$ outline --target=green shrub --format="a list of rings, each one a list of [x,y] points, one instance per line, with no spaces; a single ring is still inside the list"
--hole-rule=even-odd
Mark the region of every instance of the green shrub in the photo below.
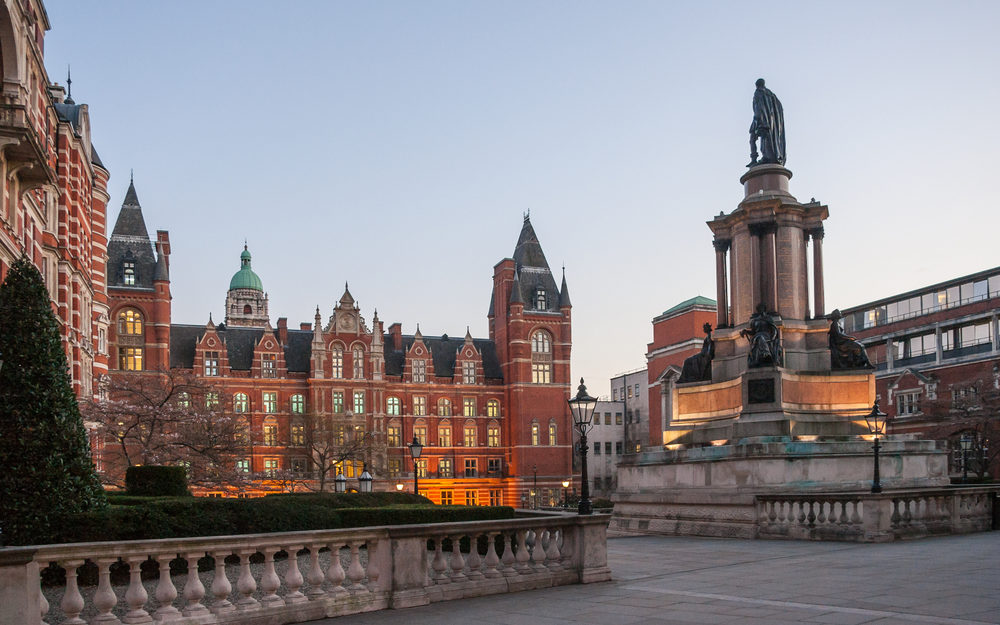
[[[155,496],[180,496],[191,495],[188,490],[186,469],[181,466],[129,466],[126,472],[125,482],[127,495],[144,497]]]

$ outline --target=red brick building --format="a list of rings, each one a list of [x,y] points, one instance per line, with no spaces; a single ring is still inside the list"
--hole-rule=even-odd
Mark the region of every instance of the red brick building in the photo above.
[[[41,0],[3,1],[0,5],[0,66],[4,78],[0,107],[0,281],[14,260],[25,254],[42,273],[58,319],[75,392],[83,397],[92,395],[96,381],[108,370],[106,342],[109,320],[105,284],[106,212],[108,174],[92,145],[88,105],[76,103],[63,87],[50,83],[43,62],[45,32],[51,27]]]
[[[475,339],[467,330],[456,335],[424,336],[418,328],[406,335],[400,322],[385,327],[377,312],[366,313],[346,288],[325,322],[317,308],[312,320],[290,329],[284,317],[271,327],[266,293],[245,245],[227,292],[225,322],[196,325],[170,323],[169,237],[160,231],[154,244],[148,236],[136,192],[131,186],[109,244],[109,292],[115,328],[111,338],[114,368],[139,375],[168,370],[189,372],[218,391],[218,399],[237,414],[245,414],[250,433],[245,450],[234,459],[237,466],[262,480],[279,475],[299,475],[309,486],[315,452],[309,437],[319,426],[337,429],[336,437],[371,433],[377,444],[337,467],[354,484],[364,462],[375,479],[375,489],[412,488],[414,464],[407,446],[415,437],[426,447],[416,466],[421,492],[440,503],[498,503],[517,505],[536,488],[541,501],[558,502],[563,495],[561,481],[571,478],[571,420],[566,400],[570,397],[571,304],[564,276],[558,287],[530,221],[526,217],[512,257],[496,264],[488,316],[489,337]]]

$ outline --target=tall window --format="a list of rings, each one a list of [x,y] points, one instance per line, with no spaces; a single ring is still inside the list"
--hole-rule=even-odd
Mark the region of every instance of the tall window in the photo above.
[[[538,287],[536,290],[536,294],[535,301],[537,310],[547,310],[547,301],[546,292],[543,287]]]
[[[245,413],[249,411],[249,398],[247,394],[243,393],[236,393],[233,397],[233,407],[235,413]]]
[[[438,402],[438,416],[451,416],[451,403],[449,399],[445,398],[441,398]]]
[[[548,428],[548,445],[553,446],[557,445],[557,429],[556,424],[554,420],[550,420]]]
[[[335,378],[343,378],[343,365],[344,355],[343,348],[336,346],[331,349],[332,377]]]
[[[464,464],[464,471],[465,477],[477,477],[477,460],[474,458],[466,458]]]
[[[387,469],[389,477],[396,477],[402,474],[402,459],[398,458],[389,458],[387,461]]]
[[[441,458],[438,462],[438,473],[440,478],[449,478],[454,476],[454,469],[451,458]]]
[[[290,412],[294,414],[303,414],[305,407],[304,396],[300,394],[295,394],[290,397]]]
[[[356,379],[360,379],[364,377],[364,348],[357,346],[353,348],[352,356],[353,370],[353,377]]]
[[[132,309],[125,309],[120,312],[118,318],[119,370],[138,371],[143,370],[144,342],[143,319],[139,311]]]
[[[401,426],[397,425],[389,425],[387,428],[387,446],[392,447],[398,447],[402,446],[402,441]]]
[[[914,393],[896,394],[896,407],[898,416],[910,415],[919,412],[919,392]]]
[[[274,446],[278,444],[278,427],[276,421],[270,420],[266,420],[263,426],[263,445],[268,446]]]
[[[123,263],[123,284],[127,286],[134,286],[136,282],[136,266],[135,262],[127,261]]]
[[[177,407],[184,409],[190,408],[190,397],[189,393],[185,391],[181,391],[177,397]]]
[[[422,478],[427,478],[427,461],[426,457],[414,460],[417,477]]]
[[[426,382],[426,361],[421,359],[412,361],[412,376],[413,382],[417,382],[421,383]]]
[[[343,414],[344,410],[344,393],[341,391],[334,391],[332,394],[332,410],[334,414]]]
[[[292,445],[301,446],[305,444],[305,428],[303,424],[299,423],[293,423],[290,428],[290,442]]]
[[[219,353],[215,351],[207,351],[204,355],[204,376],[219,376]]]
[[[143,320],[141,315],[137,310],[131,309],[127,309],[120,312],[119,319],[118,334],[134,336],[143,334]]]
[[[500,447],[500,429],[498,425],[490,424],[487,429],[487,447]]]
[[[490,489],[489,492],[489,506],[499,506],[503,505],[502,501],[502,490],[498,489]]]
[[[261,374],[263,378],[276,378],[277,372],[277,356],[274,354],[262,354],[262,365]]]
[[[277,392],[262,392],[262,402],[264,413],[277,413]]]
[[[469,417],[476,416],[476,402],[475,398],[463,398],[463,416]]]
[[[486,405],[486,412],[487,416],[495,418],[500,416],[500,403],[496,400],[489,400]]]
[[[279,458],[264,458],[264,472],[267,476],[272,477],[278,472],[279,468]]]
[[[413,397],[412,401],[413,403],[413,416],[426,416],[426,397]]]
[[[474,447],[478,445],[477,436],[477,429],[475,425],[468,424],[464,426],[463,437],[464,446],[469,447]]]
[[[502,468],[502,458],[488,458],[487,471],[489,476],[496,476],[500,475]]]
[[[211,391],[205,393],[205,404],[207,409],[212,410],[218,408],[219,404],[219,396],[218,392]]]
[[[463,384],[476,384],[476,362],[463,362],[462,366],[463,376]]]
[[[354,391],[353,398],[353,409],[355,414],[362,414],[365,410],[365,391]]]
[[[421,443],[419,444],[426,446],[427,444],[427,430],[426,426],[420,425],[422,426],[414,426],[414,435],[416,439]]]
[[[544,384],[551,383],[552,357],[552,349],[550,336],[547,332],[541,331],[537,331],[532,336],[531,345],[532,355],[532,382],[538,384]]]
[[[119,347],[119,367],[121,370],[134,371],[139,371],[143,370],[143,348]]]
[[[442,447],[448,447],[452,446],[452,430],[450,424],[441,424],[438,428],[438,445]]]
[[[531,446],[540,446],[540,433],[539,424],[536,422],[532,422],[531,427]]]
[[[386,413],[389,415],[396,416],[400,415],[400,402],[399,398],[395,397],[388,397],[386,403]]]

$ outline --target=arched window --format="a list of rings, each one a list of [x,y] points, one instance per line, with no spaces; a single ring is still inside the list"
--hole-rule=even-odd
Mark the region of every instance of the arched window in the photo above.
[[[400,399],[396,397],[388,397],[386,403],[386,414],[396,416],[400,415]]]
[[[342,347],[338,346],[332,346],[331,351],[332,377],[335,378],[343,378],[343,368],[344,352]]]
[[[250,304],[245,304],[243,310],[243,314],[246,315],[251,315],[252,313],[252,308]]]
[[[548,428],[548,445],[553,446],[557,445],[557,428],[555,420],[550,420]]]
[[[352,357],[353,363],[353,377],[356,379],[360,379],[364,377],[364,348],[360,346],[355,346],[353,349]]]
[[[119,314],[119,318],[118,335],[129,335],[134,336],[143,334],[143,319],[141,313],[134,309],[124,309]]]
[[[536,420],[531,423],[531,446],[540,446],[540,430],[539,425]]]
[[[451,416],[451,403],[449,399],[445,398],[441,398],[438,402],[438,416]]]
[[[136,371],[143,371],[144,347],[144,322],[142,314],[137,309],[125,308],[118,315],[118,327],[117,338],[118,342],[119,370]]]
[[[304,396],[300,394],[295,394],[290,397],[290,412],[294,414],[300,414],[304,413],[305,407]]]
[[[486,415],[489,417],[493,417],[495,418],[500,416],[500,406],[499,401],[494,399],[487,402],[486,408],[487,412]]]
[[[532,336],[531,342],[532,372],[532,382],[538,384],[547,384],[552,382],[552,350],[551,339],[548,333],[540,330],[535,332]]]
[[[427,437],[427,429],[426,422],[422,419],[418,419],[415,423],[413,430],[414,432],[414,436],[420,444],[425,446],[428,444]]]
[[[249,412],[249,398],[247,394],[240,392],[233,395],[233,408],[235,413],[244,413]]]
[[[190,408],[190,397],[189,393],[185,391],[178,392],[177,401],[177,407],[184,409]]]

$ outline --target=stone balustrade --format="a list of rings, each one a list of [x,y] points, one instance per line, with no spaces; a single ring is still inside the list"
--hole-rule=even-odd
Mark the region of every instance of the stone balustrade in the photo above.
[[[228,623],[279,625],[383,609],[404,608],[439,601],[611,579],[606,560],[607,515],[536,514],[519,519],[215,537],[65,544],[0,549],[0,623],[84,625],[90,623],[132,624],[169,622],[178,625]],[[58,590],[58,606],[51,606],[45,597],[54,589],[42,589],[40,571],[52,564],[65,570],[65,584]],[[96,568],[97,588],[80,588],[77,571],[85,565]],[[129,581],[114,585],[111,573]]]
[[[757,537],[868,542],[884,542],[906,538],[985,531],[991,528],[999,487],[981,487],[902,490],[879,493],[806,493],[758,495],[755,499]]]

